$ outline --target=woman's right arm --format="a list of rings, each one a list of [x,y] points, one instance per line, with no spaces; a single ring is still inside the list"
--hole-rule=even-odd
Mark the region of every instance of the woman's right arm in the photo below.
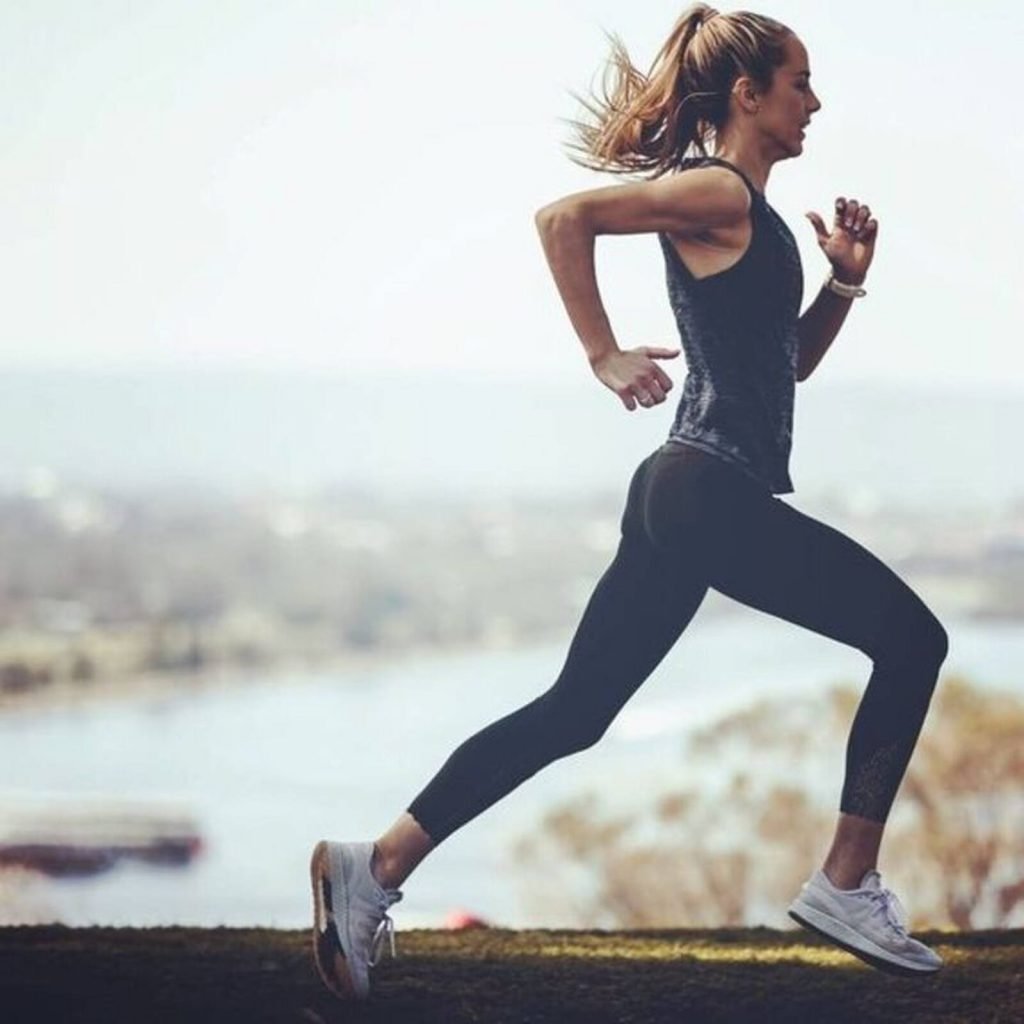
[[[623,351],[617,344],[598,290],[595,267],[595,239],[598,234],[626,234],[662,231],[680,235],[695,235],[712,228],[733,226],[747,218],[751,202],[747,187],[735,172],[721,167],[702,167],[644,182],[610,186],[572,194],[546,206],[536,212],[535,221],[556,286],[595,375],[620,397],[627,410],[635,410],[637,401],[645,405],[661,403],[673,382],[652,360],[677,356],[680,351],[646,346]]]

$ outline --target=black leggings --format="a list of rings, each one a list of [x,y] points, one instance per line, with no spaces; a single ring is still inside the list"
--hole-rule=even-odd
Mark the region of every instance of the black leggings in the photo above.
[[[926,605],[900,577],[864,547],[837,530],[798,511],[741,470],[692,446],[667,442],[641,462],[630,481],[617,552],[590,597],[556,682],[537,698],[466,739],[407,808],[436,844],[552,761],[595,744],[630,697],[658,665],[695,614],[710,586],[731,598],[861,650],[872,659],[873,668],[849,734],[840,811],[885,823],[918,737],[948,645],[947,632]]]

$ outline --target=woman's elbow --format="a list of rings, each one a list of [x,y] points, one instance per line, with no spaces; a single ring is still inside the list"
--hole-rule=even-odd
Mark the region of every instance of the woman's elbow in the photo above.
[[[579,216],[580,210],[579,206],[564,199],[559,199],[542,207],[535,212],[534,219],[536,226],[540,229],[553,223],[571,217],[575,219]]]

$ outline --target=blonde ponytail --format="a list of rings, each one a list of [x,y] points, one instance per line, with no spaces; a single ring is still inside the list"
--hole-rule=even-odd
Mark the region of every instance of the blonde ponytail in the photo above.
[[[605,31],[613,49],[602,78],[602,99],[591,100],[570,92],[595,118],[594,124],[569,119],[576,136],[566,144],[573,162],[590,169],[618,174],[650,171],[653,179],[679,166],[692,151],[704,156],[729,117],[729,99],[734,82],[741,74],[751,77],[760,88],[769,89],[775,69],[784,62],[784,43],[791,30],[772,18],[746,11],[723,14],[701,2],[688,8],[677,20],[646,75],[634,67],[621,40]]]

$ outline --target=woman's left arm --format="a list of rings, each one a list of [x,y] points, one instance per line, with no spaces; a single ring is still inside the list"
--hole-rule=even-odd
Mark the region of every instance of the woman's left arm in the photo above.
[[[878,225],[877,220],[871,217],[869,206],[840,197],[835,201],[836,213],[832,231],[828,232],[820,215],[814,212],[806,213],[816,232],[818,243],[832,267],[836,279],[841,283],[860,285],[864,280],[873,257]],[[801,382],[811,375],[840,330],[853,300],[839,295],[823,286],[816,298],[798,319],[799,344],[797,380]]]

